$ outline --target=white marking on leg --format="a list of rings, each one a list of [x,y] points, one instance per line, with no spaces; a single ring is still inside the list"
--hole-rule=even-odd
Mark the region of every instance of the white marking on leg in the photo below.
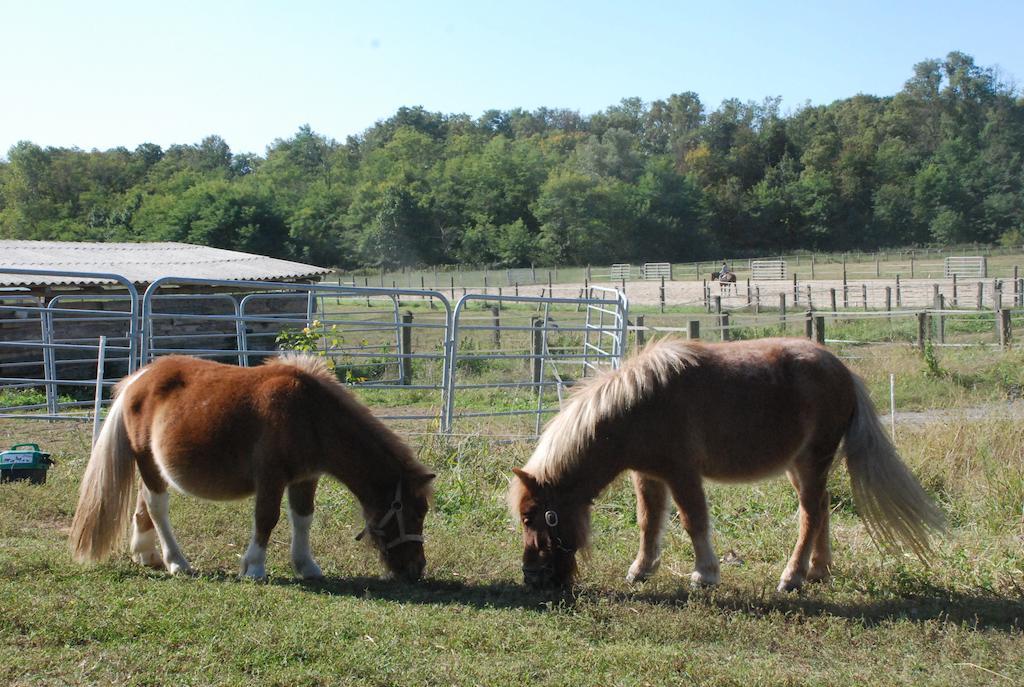
[[[718,585],[720,578],[719,563],[714,551],[709,527],[703,536],[691,537],[695,555],[695,569],[691,574],[691,583],[695,585],[706,586]]]
[[[147,487],[143,492],[145,501],[163,550],[163,559],[167,569],[172,574],[192,572],[190,565],[182,553],[174,536],[169,519],[169,494],[165,492],[159,494],[151,492]]]
[[[130,549],[132,560],[144,566],[156,568],[162,567],[162,561],[157,544],[158,540],[155,528],[144,531],[140,531],[136,522],[133,527]]]
[[[242,559],[240,576],[256,580],[262,580],[266,578],[266,571],[265,567],[266,559],[266,548],[260,545],[256,540],[255,531],[249,545]]]
[[[298,515],[289,508],[289,517],[291,524],[291,559],[296,573],[304,579],[314,579],[322,577],[322,571],[315,561],[312,555],[309,538],[309,532],[313,519],[313,513],[306,516]]]

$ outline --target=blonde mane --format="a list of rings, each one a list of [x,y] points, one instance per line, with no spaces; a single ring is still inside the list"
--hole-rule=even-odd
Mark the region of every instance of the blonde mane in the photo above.
[[[596,428],[601,422],[624,414],[668,384],[672,377],[685,368],[697,365],[699,357],[698,346],[678,339],[664,338],[651,343],[637,353],[626,359],[618,369],[602,373],[577,385],[565,406],[547,425],[531,457],[523,469],[541,483],[550,482],[557,479],[574,466],[595,436]]]

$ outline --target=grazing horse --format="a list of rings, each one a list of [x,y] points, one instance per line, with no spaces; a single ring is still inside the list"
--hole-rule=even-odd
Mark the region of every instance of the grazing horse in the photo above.
[[[727,293],[731,290],[734,295],[737,293],[736,286],[736,275],[732,272],[728,272],[724,274],[716,271],[711,273],[711,281],[718,281],[720,285],[720,293]]]
[[[131,485],[136,466],[141,476],[130,549],[134,561],[173,573],[192,572],[174,537],[168,517],[168,487],[209,500],[237,499],[255,494],[254,530],[241,564],[241,577],[264,579],[266,548],[272,530],[279,520],[282,496],[287,490],[291,531],[291,561],[298,576],[318,579],[322,574],[310,551],[309,534],[318,479],[325,473],[344,483],[361,502],[366,525],[360,537],[367,534],[392,575],[415,581],[425,568],[422,529],[433,477],[415,458],[408,446],[350,394],[319,357],[289,354],[255,368],[244,368],[183,356],[163,357],[121,381],[84,475],[70,537],[74,558],[80,562],[104,560],[118,547],[131,512]]]
[[[944,518],[900,459],[881,427],[864,383],[826,349],[802,339],[768,339],[707,345],[663,338],[649,345],[615,370],[581,382],[561,412],[550,421],[528,463],[516,472],[509,491],[509,507],[524,527],[523,580],[532,586],[563,586],[572,582],[576,572],[575,553],[588,545],[591,501],[622,471],[632,470],[641,534],[639,552],[626,577],[635,582],[651,576],[659,566],[663,533],[671,495],[693,545],[696,562],[690,581],[699,586],[719,583],[719,562],[713,550],[703,479],[731,482],[759,480],[785,471],[799,496],[799,537],[777,588],[782,591],[798,590],[806,580],[822,580],[830,575],[829,500],[825,485],[839,446],[843,442],[856,506],[875,542],[892,550],[903,544],[926,562],[930,553],[929,530],[942,531]]]

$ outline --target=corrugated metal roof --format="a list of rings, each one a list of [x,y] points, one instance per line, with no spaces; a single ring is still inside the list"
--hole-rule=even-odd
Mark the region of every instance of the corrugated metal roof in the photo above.
[[[121,275],[137,285],[144,285],[166,276],[227,280],[289,281],[327,274],[330,270],[320,267],[241,252],[174,242],[146,243],[118,243],[0,240],[0,286],[63,286],[114,283],[106,280],[86,278],[4,274],[3,267],[75,272],[95,272]]]

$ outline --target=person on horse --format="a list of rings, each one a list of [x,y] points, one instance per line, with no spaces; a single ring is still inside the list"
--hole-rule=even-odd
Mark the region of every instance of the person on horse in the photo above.
[[[719,273],[719,281],[724,281],[723,277],[731,273],[730,272],[728,266],[725,260],[723,260],[721,269]]]

